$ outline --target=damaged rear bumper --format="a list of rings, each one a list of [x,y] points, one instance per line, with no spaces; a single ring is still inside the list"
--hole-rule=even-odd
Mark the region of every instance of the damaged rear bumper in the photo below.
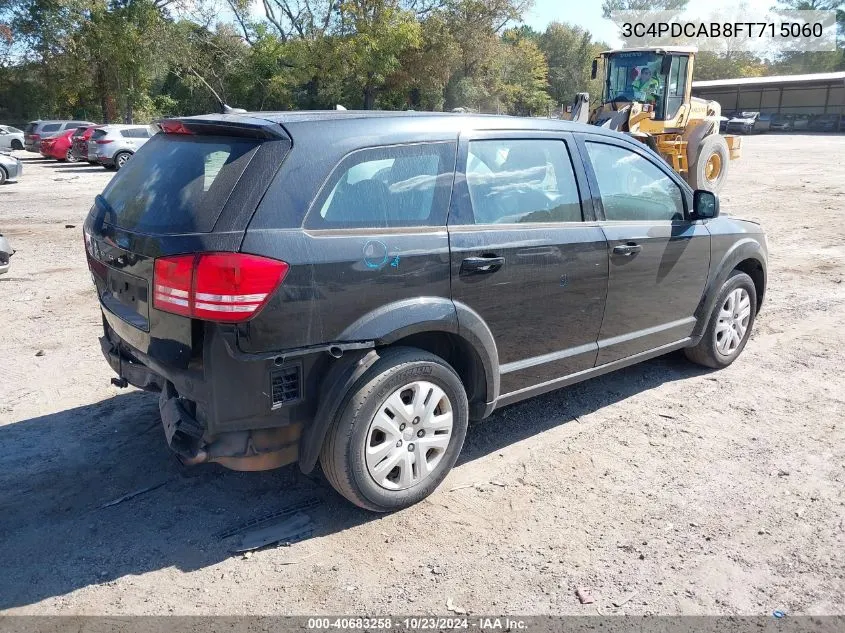
[[[121,379],[112,379],[113,384],[120,386],[126,386],[123,381],[145,391],[158,392],[162,391],[164,380],[136,358],[120,348],[120,346],[112,343],[106,335],[99,338],[102,351],[109,365]]]
[[[302,424],[294,423],[272,428],[233,431],[211,434],[205,424],[196,418],[196,403],[181,395],[172,381],[150,367],[156,365],[152,360],[119,342],[115,343],[106,335],[99,339],[104,356],[119,378],[111,381],[122,388],[129,384],[146,391],[159,393],[159,408],[166,440],[170,449],[187,465],[215,462],[234,470],[249,471],[266,470],[297,462]],[[196,375],[186,379],[178,370],[171,378],[180,382],[188,381],[195,393],[205,391],[206,385],[197,385]]]

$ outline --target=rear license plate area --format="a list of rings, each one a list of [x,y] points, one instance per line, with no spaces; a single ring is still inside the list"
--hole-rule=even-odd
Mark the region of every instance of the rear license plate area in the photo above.
[[[149,331],[149,286],[146,280],[115,269],[107,266],[105,283],[103,284],[100,296],[103,305],[123,320],[142,330]]]

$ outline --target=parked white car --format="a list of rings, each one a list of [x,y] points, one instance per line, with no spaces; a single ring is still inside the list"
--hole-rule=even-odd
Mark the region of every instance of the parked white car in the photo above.
[[[20,150],[24,148],[24,132],[17,128],[5,125],[0,125],[0,150]]]

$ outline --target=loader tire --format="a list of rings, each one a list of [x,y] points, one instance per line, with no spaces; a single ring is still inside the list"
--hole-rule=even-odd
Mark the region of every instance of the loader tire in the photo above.
[[[702,189],[718,193],[726,180],[730,159],[729,149],[726,140],[719,134],[712,134],[704,139],[699,148],[698,154],[693,164],[690,165],[689,174],[689,184],[695,189]]]

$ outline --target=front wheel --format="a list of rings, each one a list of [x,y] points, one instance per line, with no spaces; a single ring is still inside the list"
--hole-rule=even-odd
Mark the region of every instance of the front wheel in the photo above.
[[[725,282],[721,289],[709,318],[703,338],[696,346],[685,349],[686,356],[695,363],[715,369],[727,367],[737,358],[744,348],[750,336],[757,309],[756,289],[752,280],[748,275],[735,269]]]
[[[321,451],[320,461],[327,479],[336,490],[354,504],[376,512],[394,511],[417,503],[433,492],[455,464],[466,434],[468,422],[468,407],[466,393],[459,377],[442,358],[416,348],[389,348],[379,352],[380,358],[351,389],[343,406],[329,429]]]
[[[78,162],[79,159],[75,153],[72,149],[68,149],[65,156],[66,161],[70,163],[74,163]]]
[[[24,147],[21,141],[17,139],[13,139],[11,143],[11,149],[16,150],[22,150]]]
[[[688,183],[695,189],[702,189],[718,193],[726,181],[730,157],[729,149],[725,138],[719,134],[711,134],[702,141],[695,160],[689,167]]]

